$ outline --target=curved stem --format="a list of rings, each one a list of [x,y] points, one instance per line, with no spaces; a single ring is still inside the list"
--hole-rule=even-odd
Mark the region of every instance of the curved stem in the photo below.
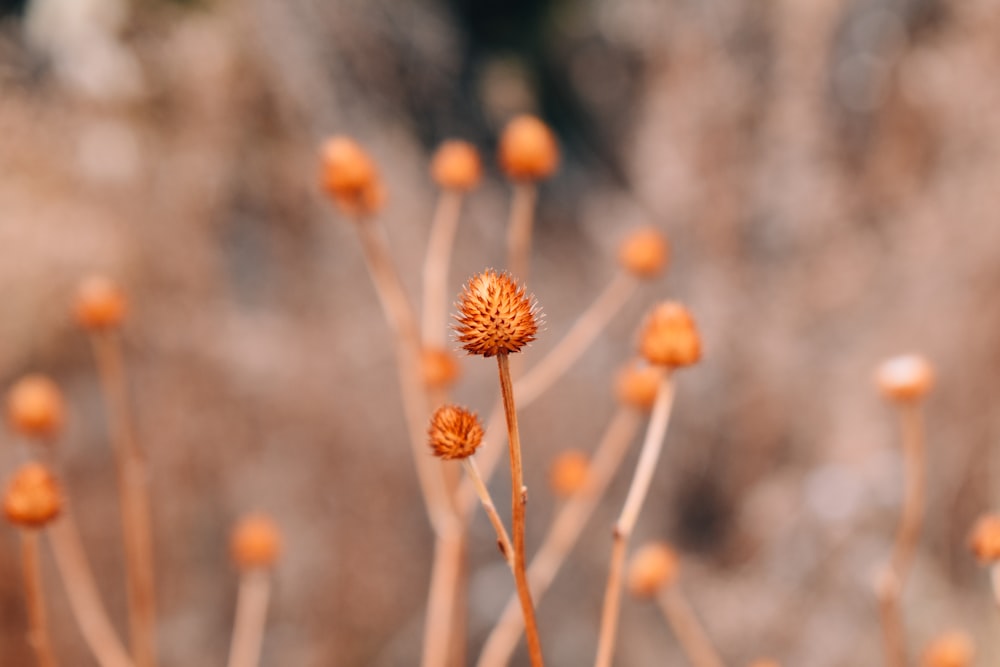
[[[22,551],[22,563],[29,623],[29,642],[35,654],[38,667],[55,667],[56,663],[48,627],[40,569],[38,531],[34,529],[21,529]]]
[[[423,306],[422,339],[425,344],[444,347],[446,343],[447,305],[448,298],[447,281],[454,239],[461,211],[462,195],[460,191],[450,190],[441,190],[432,225],[423,271]]]
[[[723,663],[708,635],[686,598],[676,585],[666,587],[656,598],[664,616],[671,627],[688,659],[694,667],[723,667]]]
[[[471,456],[462,460],[468,475],[472,481],[485,511],[497,535],[498,547],[504,558],[510,567],[514,569],[514,550],[511,545],[510,539],[476,465],[474,458]]]
[[[534,215],[537,197],[537,185],[533,182],[516,182],[513,189],[508,230],[508,269],[521,285],[528,282],[530,261],[532,230],[534,225]]]
[[[259,663],[259,659],[265,626],[268,603],[270,595],[270,573],[262,570],[245,572],[241,575],[236,614],[228,664],[228,667],[256,667]]]

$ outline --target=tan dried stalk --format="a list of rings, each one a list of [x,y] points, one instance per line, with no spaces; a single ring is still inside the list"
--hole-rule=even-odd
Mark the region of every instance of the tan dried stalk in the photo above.
[[[451,652],[450,644],[454,631],[455,607],[457,599],[456,592],[460,585],[464,547],[464,533],[456,528],[446,533],[437,535],[431,575],[423,637],[421,663],[422,667],[433,667],[439,665],[445,665]]]
[[[529,275],[531,244],[538,188],[536,182],[520,181],[514,183],[513,187],[509,222],[508,227],[508,271],[522,284],[528,281]]]
[[[432,225],[423,271],[423,304],[422,337],[425,344],[440,348],[446,345],[446,326],[448,303],[447,281],[454,239],[460,215],[463,193],[455,190],[443,189],[440,194]]]
[[[684,652],[694,667],[723,667],[724,664],[700,621],[678,586],[672,585],[663,588],[657,596],[657,601],[664,616],[677,638]]]
[[[250,569],[241,574],[235,622],[228,663],[228,667],[257,667],[259,660],[264,632],[271,585],[271,573],[265,569]]]
[[[514,569],[514,551],[511,545],[510,539],[497,511],[487,488],[481,476],[473,456],[462,459],[463,465],[476,490],[478,497],[497,535],[498,547],[510,567]]]
[[[668,371],[661,381],[636,469],[621,513],[615,525],[613,537],[614,541],[603,607],[597,653],[595,667],[609,667],[612,661],[617,631],[623,574],[627,545],[653,477],[668,426],[675,392],[672,373]]]
[[[640,415],[633,409],[623,406],[613,416],[590,463],[587,480],[583,487],[566,501],[555,518],[544,541],[528,567],[527,576],[535,604],[539,604],[577,540],[616,472],[641,422]],[[522,633],[524,626],[517,596],[511,596],[498,622],[487,639],[477,664],[481,667],[499,667],[508,663]]]
[[[56,667],[56,662],[49,633],[40,568],[38,529],[21,528],[20,532],[22,545],[22,563],[29,623],[29,642],[35,654],[38,667]]]
[[[123,527],[123,537],[126,565],[130,635],[133,659],[137,667],[156,667],[156,617],[155,584],[148,473],[144,456],[137,442],[128,402],[124,359],[119,338],[114,330],[94,330],[89,335],[93,348],[104,395],[108,422],[116,458]]]

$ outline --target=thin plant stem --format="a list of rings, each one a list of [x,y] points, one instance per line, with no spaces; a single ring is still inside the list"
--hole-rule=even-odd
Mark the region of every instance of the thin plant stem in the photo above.
[[[510,539],[495,507],[491,497],[480,474],[474,458],[471,456],[462,460],[464,466],[469,477],[473,482],[482,505],[497,535],[498,547],[508,565],[514,569],[514,551],[511,545]]]
[[[507,425],[511,472],[512,525],[514,552],[514,576],[524,618],[529,656],[533,667],[540,667],[544,665],[533,604],[525,570],[525,520],[526,490],[523,483],[523,476],[519,432],[508,358],[508,354],[497,354],[499,378]]]
[[[1000,564],[994,564],[990,569],[990,576],[991,588],[995,603],[1000,607]]]
[[[675,391],[671,372],[667,372],[661,380],[637,465],[624,505],[615,525],[613,536],[613,545],[609,573],[602,612],[597,654],[595,662],[595,667],[609,667],[612,661],[617,631],[622,583],[627,545],[652,480],[669,423]]]
[[[258,569],[245,572],[241,575],[239,589],[235,622],[228,663],[228,667],[257,667],[259,660],[264,632],[271,585],[270,572]]]
[[[448,300],[447,282],[454,239],[461,211],[462,193],[456,190],[443,189],[440,193],[432,224],[423,271],[423,304],[422,337],[425,344],[444,347],[446,343],[447,306]]]
[[[678,586],[672,585],[661,590],[657,597],[657,601],[664,616],[677,638],[682,649],[694,667],[723,667],[724,664],[700,621]]]
[[[84,639],[100,667],[132,667],[133,663],[112,624],[100,597],[91,568],[82,545],[77,526],[70,513],[66,512],[47,528],[47,536],[73,613]]]
[[[461,566],[464,549],[464,532],[457,528],[437,537],[426,613],[427,619],[424,626],[421,663],[422,667],[438,667],[446,664],[451,650],[451,643],[454,630],[453,621],[455,617],[454,608],[457,601],[457,593],[462,570]],[[444,625],[438,624],[437,619],[443,619]]]
[[[537,185],[532,182],[516,182],[513,187],[508,231],[508,271],[522,284],[528,282],[529,272],[532,234],[537,196]]]
[[[926,465],[924,449],[924,428],[919,404],[906,403],[899,406],[899,412],[904,468],[904,496],[902,510],[891,557],[877,583],[877,595],[879,599],[887,666],[892,667],[906,667],[907,657],[900,600],[905,582],[911,568],[921,531],[925,505]]]
[[[35,654],[38,667],[55,667],[56,663],[49,633],[40,568],[38,531],[34,529],[21,529],[22,563],[29,622],[29,642]]]
[[[119,339],[114,331],[99,331],[90,335],[104,395],[108,420],[116,458],[123,527],[123,537],[126,565],[130,635],[133,659],[137,667],[156,667],[156,612],[154,567],[148,473],[145,458],[137,442],[128,402],[125,374],[125,364]]]
[[[565,502],[553,522],[541,546],[528,566],[527,575],[535,604],[539,604],[576,542],[582,530],[592,515],[640,426],[640,416],[635,410],[622,405],[613,417],[591,461],[586,482],[582,488]],[[499,667],[507,665],[524,628],[517,595],[509,599],[498,622],[486,640],[478,662],[478,667]]]

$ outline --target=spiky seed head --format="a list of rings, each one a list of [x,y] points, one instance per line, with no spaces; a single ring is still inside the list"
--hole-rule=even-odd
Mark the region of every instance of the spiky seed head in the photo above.
[[[57,517],[62,509],[62,496],[59,485],[54,475],[44,465],[37,463],[28,463],[17,470],[9,482],[3,498],[3,510],[6,517],[13,524],[27,528],[38,528],[42,527]]]
[[[560,157],[558,145],[554,133],[546,124],[536,117],[529,115],[517,116],[507,124],[501,135],[499,145],[499,158],[500,166],[511,180],[528,182],[544,180],[552,175],[558,166]]]
[[[931,389],[934,383],[934,374],[933,367],[924,357],[914,354],[896,356],[881,363],[876,372],[876,384],[885,397],[895,402],[910,403],[921,400]]]
[[[462,407],[454,405],[446,405],[441,407],[433,414],[428,432],[430,445],[435,456],[445,460],[463,459],[473,455],[482,442],[484,435],[484,430],[476,414]]]
[[[587,454],[578,450],[568,450],[559,454],[552,463],[549,473],[549,482],[553,492],[558,498],[567,498],[578,492],[587,482],[589,478],[590,461]]]
[[[684,306],[676,302],[667,301],[656,305],[647,317],[640,338],[640,352],[649,363],[671,367],[681,367],[697,363],[701,357],[701,340],[693,318]]]
[[[451,386],[457,379],[460,373],[460,368],[458,361],[450,350],[437,347],[426,347],[422,350],[421,365],[424,382],[427,387],[433,389],[443,389]]]
[[[619,262],[625,270],[640,278],[654,278],[664,270],[669,260],[669,245],[664,235],[654,227],[642,227],[632,232],[624,239],[619,247]]]
[[[970,533],[968,542],[970,550],[979,561],[985,564],[989,564],[1000,561],[1000,515],[988,514],[979,518],[974,525]]]
[[[343,136],[335,136],[325,142],[321,151],[321,160],[322,166],[321,181],[323,187],[343,213],[353,218],[364,218],[372,215],[380,209],[384,201],[384,189],[380,176],[373,160],[363,148],[353,139]]]
[[[49,438],[55,436],[63,426],[65,414],[64,398],[58,386],[48,377],[38,374],[30,374],[18,380],[9,391],[7,397],[7,414],[9,423],[14,430],[26,436],[37,438]]]
[[[118,327],[123,321],[127,312],[127,300],[123,292],[115,282],[106,276],[95,275],[86,278],[80,283],[77,289],[74,306],[74,312],[77,323],[86,330],[106,330]]]
[[[275,523],[268,515],[261,513],[250,513],[241,518],[232,529],[230,537],[230,551],[232,559],[241,571],[272,568],[280,556],[282,548],[282,539],[280,531]]]
[[[635,553],[630,562],[627,574],[627,587],[632,595],[639,598],[654,598],[660,590],[673,584],[677,579],[679,568],[679,560],[675,551],[665,543],[655,542],[643,546]]]
[[[647,411],[651,410],[655,402],[663,372],[662,367],[652,365],[636,360],[628,364],[619,371],[616,380],[616,393],[619,400],[623,403],[642,411]]]
[[[482,173],[482,167],[479,154],[475,147],[466,141],[456,140],[447,140],[441,144],[433,156],[431,166],[431,175],[436,184],[444,190],[468,191],[474,189],[479,183]]]
[[[501,354],[515,353],[534,340],[538,329],[537,309],[531,297],[508,274],[487,270],[470,279],[460,296],[459,307],[455,328],[457,339],[469,353],[489,357]]]
[[[972,638],[965,632],[953,630],[945,633],[934,639],[926,648],[923,654],[921,662],[921,667],[969,667],[973,662],[975,654],[975,647]]]

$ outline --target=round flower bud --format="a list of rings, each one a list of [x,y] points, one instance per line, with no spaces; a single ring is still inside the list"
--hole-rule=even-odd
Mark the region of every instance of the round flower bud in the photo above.
[[[667,265],[669,257],[669,246],[665,237],[656,229],[652,227],[643,227],[632,232],[623,241],[619,247],[619,261],[624,269],[640,278],[653,278],[660,274]]]
[[[348,137],[336,136],[326,141],[321,151],[322,171],[321,178],[323,187],[337,205],[346,215],[357,218],[370,216],[380,209],[384,200],[384,191],[378,171],[373,160],[358,143]]]
[[[474,146],[468,142],[457,140],[448,140],[441,144],[433,156],[431,166],[431,175],[436,184],[443,189],[449,190],[466,191],[474,189],[479,183],[482,172],[482,168],[478,152]]]
[[[914,402],[923,398],[930,390],[934,383],[934,372],[929,362],[920,355],[904,355],[888,359],[879,366],[876,372],[876,382],[883,395],[889,399],[900,402]]]
[[[968,667],[972,665],[975,653],[974,643],[969,635],[960,631],[951,631],[941,635],[933,640],[924,651],[921,662],[921,667]]]
[[[484,430],[476,414],[464,408],[453,405],[445,405],[438,409],[432,417],[428,432],[430,445],[435,456],[446,460],[463,459],[473,455],[482,442],[484,435]]]
[[[453,353],[446,349],[434,347],[426,347],[422,350],[421,363],[423,378],[426,386],[433,389],[442,389],[451,386],[459,376],[460,370],[458,362]]]
[[[499,144],[499,160],[501,167],[511,180],[518,181],[537,181],[545,179],[552,175],[559,163],[559,149],[554,134],[548,126],[536,117],[528,115],[523,115],[515,118],[507,124],[502,133]]]
[[[127,299],[117,284],[105,276],[91,276],[82,281],[78,287],[74,307],[74,311],[77,322],[83,328],[89,330],[104,330],[118,327],[124,319],[127,312]]]
[[[538,328],[536,307],[524,288],[517,285],[508,274],[487,270],[471,278],[460,296],[459,311],[455,326],[457,339],[469,353],[487,357],[518,352],[535,338]]]
[[[52,473],[43,465],[36,463],[29,463],[18,469],[9,483],[3,498],[3,510],[6,517],[13,524],[27,528],[38,528],[42,527],[57,517],[62,509],[62,497],[58,482]]]
[[[974,556],[982,563],[989,564],[1000,561],[1000,515],[988,514],[979,518],[974,525],[969,537],[969,547]]]
[[[230,553],[237,567],[242,570],[263,569],[272,567],[277,561],[281,553],[282,543],[281,533],[271,518],[263,514],[256,513],[246,515],[237,522],[230,534]]]
[[[640,598],[654,598],[660,590],[673,584],[677,579],[679,568],[679,560],[677,554],[665,543],[657,542],[648,544],[639,549],[632,558],[629,565],[627,575],[627,588],[633,596]]]
[[[549,472],[549,480],[551,488],[556,496],[562,498],[570,497],[584,487],[588,480],[590,463],[589,458],[584,452],[577,450],[569,450],[559,454],[553,462]]]
[[[651,410],[655,402],[663,372],[661,367],[646,364],[633,361],[619,371],[616,382],[616,392],[619,400],[623,403],[643,411]]]
[[[693,319],[685,307],[675,302],[664,302],[655,306],[647,318],[640,337],[640,351],[649,363],[673,367],[680,367],[694,364],[701,359],[701,346],[700,337]]]
[[[56,384],[49,378],[43,375],[33,374],[22,378],[9,390],[7,398],[7,412],[9,423],[14,430],[29,437],[48,438],[57,434],[61,429],[64,422],[65,409],[62,393]]]

